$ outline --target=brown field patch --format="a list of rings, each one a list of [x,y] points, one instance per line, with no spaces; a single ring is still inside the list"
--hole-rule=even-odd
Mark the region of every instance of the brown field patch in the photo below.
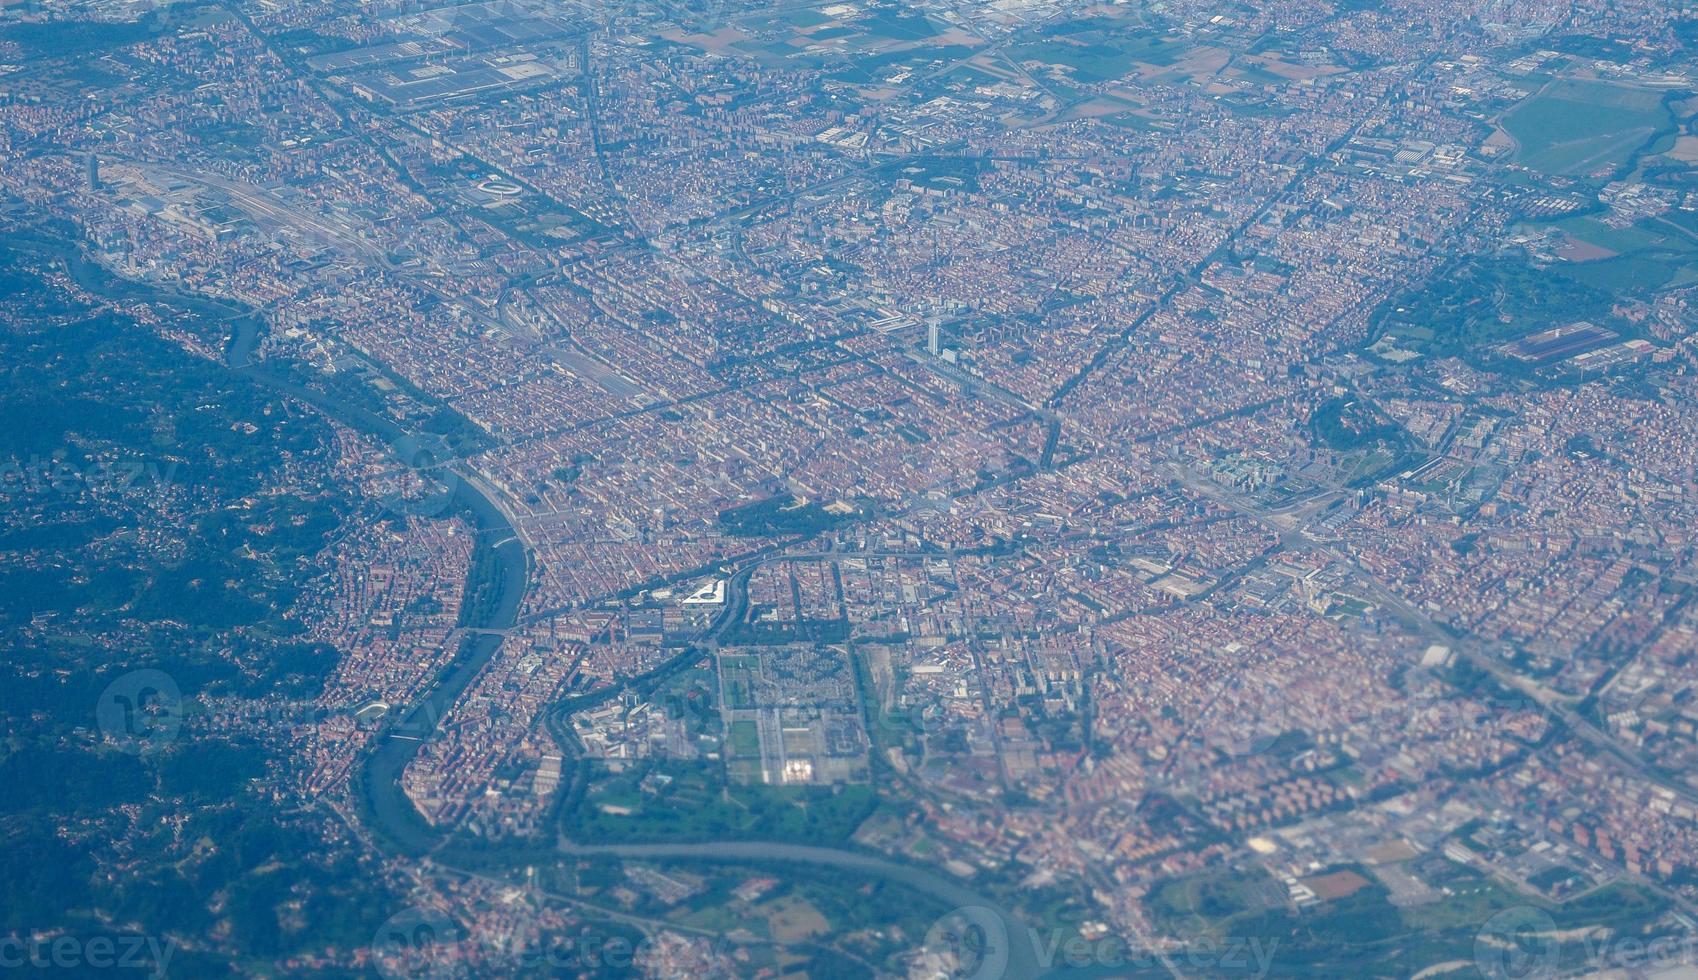
[[[1681,135],[1676,138],[1675,146],[1664,155],[1673,159],[1688,163],[1698,162],[1698,136],[1688,135]]]
[[[1304,879],[1304,883],[1321,899],[1329,901],[1348,896],[1371,884],[1368,880],[1354,871],[1340,871],[1332,873]]]
[[[1556,250],[1556,254],[1567,261],[1580,262],[1595,261],[1615,257],[1618,253],[1602,246],[1571,236],[1564,235],[1564,244]]]
[[[804,941],[830,930],[830,923],[813,905],[802,899],[786,897],[774,901],[760,910],[767,920],[772,938],[781,942],[793,942]]]

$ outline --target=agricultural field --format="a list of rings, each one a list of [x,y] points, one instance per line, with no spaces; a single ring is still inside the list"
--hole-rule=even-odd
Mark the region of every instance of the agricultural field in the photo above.
[[[1569,259],[1560,268],[1564,276],[1584,285],[1613,292],[1636,294],[1688,285],[1698,279],[1698,231],[1688,226],[1694,223],[1691,215],[1677,210],[1668,215],[1645,219],[1625,227],[1614,227],[1593,216],[1579,216],[1558,221],[1552,226],[1563,234],[1569,244],[1560,254]]]
[[[1424,965],[1475,961],[1477,937],[1515,915],[1550,928],[1556,962],[1568,967],[1581,966],[1590,952],[1583,938],[1596,928],[1608,930],[1659,918],[1668,905],[1649,891],[1633,886],[1609,886],[1561,903],[1548,903],[1513,892],[1474,870],[1432,854],[1409,864],[1406,869],[1446,898],[1399,908],[1370,869],[1345,864],[1302,880],[1316,896],[1299,906],[1287,901],[1282,884],[1271,877],[1212,870],[1159,883],[1151,892],[1151,910],[1161,929],[1197,949],[1220,948],[1231,942],[1255,941],[1275,949],[1274,975],[1297,976],[1346,963],[1349,976],[1406,975]]]

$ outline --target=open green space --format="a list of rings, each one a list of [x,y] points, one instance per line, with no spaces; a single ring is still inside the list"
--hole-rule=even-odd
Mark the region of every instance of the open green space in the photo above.
[[[1177,62],[1188,48],[1187,43],[1157,31],[1106,18],[1077,22],[1052,32],[1051,36],[1014,45],[1008,49],[1008,57],[1017,62],[1036,61],[1069,69],[1080,82],[1097,83],[1125,77],[1138,64],[1167,66]]]
[[[1492,879],[1434,854],[1405,865],[1403,869],[1445,893],[1443,900],[1399,908],[1389,901],[1390,894],[1365,867],[1343,866],[1329,870],[1356,872],[1368,883],[1350,894],[1295,909],[1284,898],[1285,887],[1259,869],[1219,868],[1161,882],[1152,889],[1149,905],[1153,923],[1162,934],[1179,939],[1192,949],[1217,949],[1229,939],[1253,939],[1276,950],[1269,976],[1408,976],[1426,966],[1447,962],[1473,963],[1476,937],[1495,914],[1517,907],[1543,910],[1551,919],[1562,965],[1581,966],[1586,951],[1581,938],[1589,927],[1639,932],[1666,912],[1669,904],[1641,887],[1619,884],[1559,905],[1511,891]]]
[[[1657,91],[1593,81],[1557,80],[1510,111],[1503,119],[1503,126],[1519,145],[1514,159],[1525,166],[1551,174],[1578,175],[1619,167],[1672,123],[1672,117]]]
[[[1459,357],[1479,367],[1514,374],[1529,374],[1528,366],[1501,353],[1501,346],[1531,333],[1584,320],[1624,333],[1628,329],[1613,318],[1612,309],[1620,294],[1574,277],[1574,262],[1537,267],[1524,258],[1509,256],[1474,256],[1384,304],[1375,314],[1376,338],[1388,338],[1397,348],[1415,351],[1430,357]]]
[[[586,790],[563,804],[564,829],[568,837],[580,843],[688,842],[731,839],[772,840],[840,847],[848,842],[856,828],[877,809],[880,800],[870,786],[808,787],[732,784],[718,767],[645,764],[615,774],[589,765]],[[734,724],[732,740],[738,738]]]
[[[751,720],[738,720],[731,723],[727,740],[727,750],[731,755],[739,757],[759,757],[760,743],[757,724]]]
[[[9,843],[0,857],[0,926],[6,933],[110,938],[115,927],[185,947],[215,933],[240,956],[264,962],[366,943],[395,900],[383,875],[352,850],[325,848],[322,835],[263,791],[261,782],[276,764],[276,744],[254,736],[260,723],[212,724],[194,697],[311,699],[338,662],[334,649],[307,641],[283,615],[354,502],[328,478],[304,491],[290,473],[327,472],[334,434],[328,424],[208,360],[190,354],[130,316],[52,285],[68,271],[86,272],[71,249],[54,249],[54,229],[15,235],[0,250],[0,414],[12,423],[0,431],[7,506],[0,520],[0,626],[10,636],[0,682],[0,778],[21,789],[0,800]],[[145,694],[150,705],[179,704],[182,730],[122,723],[146,742],[144,755],[120,751],[93,730],[106,702],[139,711]],[[223,975],[229,958],[186,949],[170,963],[173,975]],[[162,672],[181,693],[175,700],[151,682],[129,691],[123,678],[141,667]],[[218,334],[228,325],[196,313],[177,322],[200,335]]]
[[[1644,219],[1623,227],[1615,227],[1593,216],[1577,216],[1555,222],[1551,225],[1573,239],[1614,252],[1613,256],[1564,263],[1559,267],[1562,275],[1574,281],[1596,289],[1619,294],[1641,294],[1687,284],[1698,274],[1698,229],[1688,226],[1690,212],[1676,210],[1667,215]]]
[[[719,523],[726,533],[739,536],[790,535],[814,535],[868,516],[865,508],[842,513],[827,510],[825,505],[812,501],[804,502],[790,496],[780,496],[725,510],[718,515]]]

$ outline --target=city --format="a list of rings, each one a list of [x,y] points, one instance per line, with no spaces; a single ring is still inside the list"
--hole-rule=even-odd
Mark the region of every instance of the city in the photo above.
[[[1277,0],[1249,3],[950,0],[818,3],[24,0],[0,9],[0,311],[8,352],[0,613],[11,650],[0,764],[16,784],[0,962],[97,966],[95,942],[145,936],[163,975],[677,976],[1698,976],[1698,410],[1698,8],[1656,0]]]

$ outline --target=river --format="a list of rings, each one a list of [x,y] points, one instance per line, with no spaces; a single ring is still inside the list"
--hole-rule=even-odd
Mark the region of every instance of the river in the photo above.
[[[1007,967],[986,980],[1035,977],[1047,973],[1036,938],[995,901],[937,872],[858,851],[781,842],[735,840],[681,844],[626,844],[588,845],[562,840],[558,850],[569,855],[605,855],[653,861],[677,860],[762,864],[800,863],[844,869],[895,882],[949,906],[995,915]],[[433,850],[447,835],[426,823],[401,789],[400,776],[449,709],[500,648],[503,637],[495,633],[471,633],[453,663],[415,704],[394,720],[361,766],[359,781],[365,821],[378,840],[398,853],[416,856]],[[260,316],[233,304],[121,279],[75,249],[50,239],[34,238],[9,244],[57,257],[83,289],[117,300],[154,300],[216,316],[230,324],[225,360],[233,375],[308,403],[334,420],[393,444],[407,433],[395,422],[323,391],[306,387],[264,369],[254,357],[264,328]],[[473,563],[494,562],[501,595],[468,628],[506,630],[516,624],[530,574],[528,553],[501,509],[470,480],[455,480],[452,504],[477,530]],[[517,872],[529,856],[510,869]]]
[[[234,376],[311,405],[325,416],[394,446],[409,434],[396,422],[327,392],[305,386],[265,368],[255,357],[263,332],[263,321],[256,313],[230,302],[179,292],[158,284],[137,282],[117,276],[73,246],[47,235],[26,235],[8,241],[7,246],[55,259],[84,290],[116,301],[158,301],[226,322],[231,334],[225,348],[225,361]],[[382,737],[365,763],[361,779],[373,831],[406,852],[420,852],[439,842],[441,835],[426,825],[401,789],[399,776],[443,715],[501,646],[500,634],[471,634],[452,665],[389,729],[413,738]],[[501,630],[514,626],[528,586],[528,555],[502,511],[471,480],[455,479],[449,506],[473,526],[476,534],[472,564],[494,562],[494,579],[499,582],[499,599],[466,627]]]

